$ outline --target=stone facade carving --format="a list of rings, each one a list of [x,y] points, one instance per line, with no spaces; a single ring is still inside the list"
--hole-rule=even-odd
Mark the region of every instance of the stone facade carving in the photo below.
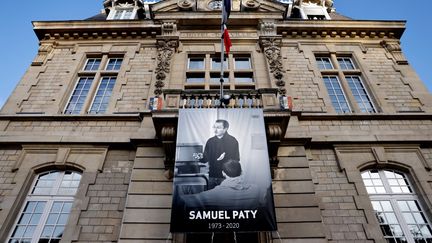
[[[165,83],[164,83],[168,73],[170,72],[170,63],[178,43],[176,40],[158,40],[158,54],[157,58],[158,62],[156,70],[156,76],[157,82],[156,80],[154,94],[158,96],[162,94],[162,89],[165,85]]]
[[[260,6],[260,2],[259,2],[255,0],[245,0],[247,1],[242,1],[241,4],[242,9],[247,10],[255,10],[259,8]]]
[[[190,0],[179,0],[177,4],[180,10],[192,10],[194,8],[195,4],[196,3]]]
[[[261,44],[268,62],[270,71],[273,75],[273,76],[276,80],[276,84],[278,88],[278,93],[282,95],[286,95],[285,81],[282,80],[284,75],[283,74],[284,72],[282,62],[281,47],[281,40],[277,38],[265,38],[261,40]]]
[[[398,64],[408,64],[408,62],[405,57],[403,53],[399,42],[393,41],[392,42],[386,41],[382,41],[381,44],[388,52],[392,54],[395,60]]]
[[[265,36],[273,36],[277,34],[276,30],[276,26],[274,20],[263,20],[265,21],[260,21],[259,27],[260,33],[260,35]]]
[[[174,36],[178,35],[177,30],[177,23],[174,21],[164,21],[162,24],[162,35],[165,36]]]

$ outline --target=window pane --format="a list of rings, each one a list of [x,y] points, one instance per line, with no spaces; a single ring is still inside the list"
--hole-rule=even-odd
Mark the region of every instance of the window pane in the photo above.
[[[98,114],[105,113],[109,103],[109,99],[112,93],[112,91],[116,81],[116,77],[103,77],[100,84],[98,89],[94,100],[89,112],[91,114]],[[69,185],[65,185],[65,187],[70,187],[70,184],[71,183],[64,183]],[[67,182],[73,181],[71,180],[63,180]]]
[[[84,68],[84,70],[89,71],[94,71],[98,70],[101,62],[101,59],[99,58],[92,58],[88,59]]]
[[[354,63],[353,63],[351,58],[337,58],[340,68],[344,70],[351,70],[355,69]]]
[[[376,111],[372,102],[360,78],[360,76],[346,76],[346,79],[358,105],[359,105],[361,112],[371,113],[375,113]]]
[[[122,58],[110,58],[107,65],[106,70],[120,70],[121,65],[123,60]]]
[[[214,70],[220,70],[221,68],[221,58],[219,57],[212,57],[211,62],[211,69]],[[224,70],[227,70],[228,68],[228,62],[226,58],[224,60]]]
[[[251,73],[236,73],[234,74],[235,82],[238,83],[252,83],[254,82],[253,78],[253,74]]]
[[[215,83],[220,83],[220,73],[211,73],[210,76],[210,82]],[[224,82],[227,83],[229,82],[229,73],[225,72],[227,73],[224,73]]]
[[[404,234],[391,204],[390,201],[386,201],[372,201],[373,207],[378,221],[385,238],[391,242],[391,240],[398,240],[396,241],[402,240]]]
[[[317,57],[316,60],[319,69],[322,70],[334,69],[331,61],[330,58],[326,57]]]
[[[403,173],[401,173],[389,170],[385,170],[384,173],[387,179],[391,189],[393,193],[412,193],[412,190],[410,185],[409,184],[408,180]]]
[[[189,83],[204,83],[205,79],[205,74],[203,73],[188,73],[187,76],[186,82]]]
[[[234,60],[235,64],[235,68],[236,70],[243,69],[251,69],[251,62],[250,57],[235,57]]]
[[[72,94],[71,98],[65,110],[65,114],[79,114],[84,104],[84,102],[88,94],[91,85],[93,81],[93,77],[84,77],[80,78],[76,87]]]
[[[323,79],[328,92],[330,97],[331,97],[332,104],[335,109],[337,113],[348,113],[352,112],[348,104],[338,79],[337,76],[323,76]]]
[[[189,58],[189,60],[188,69],[196,70],[200,70],[204,69],[204,57],[192,57],[194,58]]]

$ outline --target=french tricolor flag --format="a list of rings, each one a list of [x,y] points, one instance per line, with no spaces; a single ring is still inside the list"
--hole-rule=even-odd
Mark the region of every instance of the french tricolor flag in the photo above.
[[[223,39],[226,53],[229,54],[230,49],[232,45],[232,43],[229,35],[228,28],[227,30],[225,23],[224,26]]]
[[[230,48],[232,45],[228,30],[226,26],[231,10],[231,0],[223,0],[222,18],[223,24],[223,33],[222,35],[226,52],[228,54],[229,54]]]

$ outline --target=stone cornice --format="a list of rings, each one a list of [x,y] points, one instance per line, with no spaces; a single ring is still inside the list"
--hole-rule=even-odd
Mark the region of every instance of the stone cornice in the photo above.
[[[406,27],[406,21],[381,21],[359,20],[287,20],[285,21],[280,21],[276,23],[277,29],[277,33],[284,37],[301,38],[309,37],[316,38],[333,37],[354,38],[358,37],[363,38],[367,37],[372,38],[378,37],[381,38],[387,37],[388,38],[395,38],[400,39]]]
[[[39,40],[48,39],[78,39],[101,38],[131,37],[143,37],[161,35],[161,24],[157,24],[150,20],[146,21],[140,20],[129,20],[127,21],[36,21],[32,22],[34,30]]]
[[[295,112],[295,111],[291,113],[294,116],[298,116],[298,119],[307,121],[310,120],[369,120],[367,121],[376,120],[432,120],[432,114],[416,113],[409,113],[387,114],[378,114],[380,113],[372,114],[338,114],[316,113],[309,113]]]
[[[57,115],[35,114],[27,114],[5,115],[0,115],[0,121],[30,121],[34,120],[41,121],[142,121],[142,120],[146,113],[122,113],[118,114],[96,115],[65,115],[61,114]]]

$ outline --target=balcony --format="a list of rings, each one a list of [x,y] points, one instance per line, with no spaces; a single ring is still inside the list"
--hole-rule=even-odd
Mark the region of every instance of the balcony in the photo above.
[[[221,105],[219,94],[219,90],[164,90],[164,101],[162,107],[162,111],[166,110],[187,109],[225,108],[262,108],[265,110],[280,110],[279,100],[277,96],[277,89],[240,90],[228,90],[223,93],[230,95],[230,99],[228,101]]]

